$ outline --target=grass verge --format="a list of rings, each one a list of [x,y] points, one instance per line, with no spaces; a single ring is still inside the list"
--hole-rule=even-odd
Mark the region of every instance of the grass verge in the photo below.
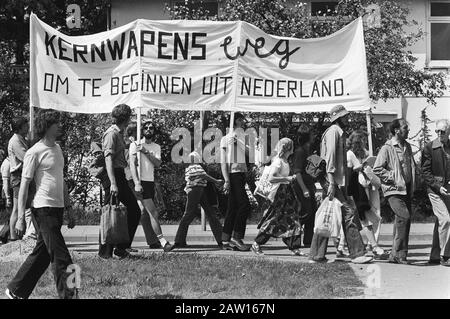
[[[76,254],[72,259],[82,268],[80,297],[84,299],[114,299],[203,298],[255,298],[268,299],[291,298],[358,298],[361,294],[363,286],[350,267],[344,263],[320,264],[310,264],[295,262],[285,262],[268,260],[263,258],[240,258],[232,256],[208,256],[177,254],[146,253],[140,256],[124,260],[103,260],[94,255]],[[47,270],[30,298],[57,298],[56,290],[51,272]],[[0,270],[0,286],[4,288],[20,266],[21,261],[2,262]]]

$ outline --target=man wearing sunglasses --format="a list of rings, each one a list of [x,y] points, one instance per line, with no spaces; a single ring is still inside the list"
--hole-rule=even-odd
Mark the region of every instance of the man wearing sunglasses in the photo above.
[[[137,198],[145,208],[149,215],[152,227],[164,251],[165,252],[170,252],[174,247],[164,238],[159,221],[159,214],[154,202],[155,194],[155,179],[154,172],[161,164],[161,146],[154,142],[156,135],[156,129],[151,121],[146,121],[143,125],[142,132],[144,137],[139,144],[133,143],[130,144],[129,152],[130,156],[130,168],[135,187],[134,191]],[[138,153],[142,154],[139,168],[136,164],[136,160]]]
[[[435,226],[431,253],[429,263],[432,264],[440,264],[444,266],[450,266],[450,217],[449,213],[450,197],[450,144],[449,140],[450,128],[450,122],[445,119],[436,121],[436,130],[437,138],[426,145],[422,153],[422,170],[425,182],[427,185],[428,195],[433,208],[433,212],[437,218]]]

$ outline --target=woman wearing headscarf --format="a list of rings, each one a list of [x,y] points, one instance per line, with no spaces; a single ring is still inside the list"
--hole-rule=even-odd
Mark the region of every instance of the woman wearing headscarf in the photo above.
[[[276,154],[272,160],[270,167],[270,171],[268,181],[273,185],[268,198],[271,202],[270,206],[265,211],[262,219],[258,225],[259,231],[251,248],[254,253],[260,255],[264,254],[261,248],[271,237],[281,238],[294,255],[304,255],[299,248],[301,245],[301,228],[300,213],[301,205],[297,197],[291,183],[296,182],[296,175],[290,175],[290,169],[288,159],[293,153],[294,147],[293,141],[288,138],[283,138],[277,143],[276,150]]]

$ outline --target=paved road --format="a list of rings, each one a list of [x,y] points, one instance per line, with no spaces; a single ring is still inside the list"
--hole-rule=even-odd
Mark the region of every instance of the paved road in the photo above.
[[[356,265],[350,264],[355,273],[366,286],[364,298],[418,298],[422,299],[435,298],[445,298],[450,299],[450,267],[432,266],[426,264],[431,244],[431,234],[434,224],[413,224],[411,229],[409,259],[413,263],[409,265],[398,265],[390,264],[385,261],[378,261],[368,265]],[[189,248],[176,250],[177,253],[219,256],[227,255],[238,256],[242,258],[264,258],[302,263],[307,262],[307,257],[301,257],[293,256],[280,240],[271,240],[264,248],[265,256],[257,256],[250,252],[245,253],[219,250],[215,244],[213,237],[209,229],[205,232],[201,230],[199,225],[193,225],[190,229],[188,238]],[[88,252],[95,253],[97,249],[98,227],[92,226],[84,226],[73,229],[64,231],[69,247],[75,254]],[[383,248],[390,249],[392,235],[392,225],[383,223],[381,232],[380,243]],[[133,247],[139,249],[140,253],[147,252],[162,253],[161,250],[150,250],[146,245],[142,230],[139,228]],[[166,238],[173,241],[177,226],[166,225],[162,227]],[[258,231],[255,226],[248,226],[245,240],[250,243]],[[327,256],[330,262],[335,262],[335,248],[330,244]],[[304,249],[307,254],[310,249]]]

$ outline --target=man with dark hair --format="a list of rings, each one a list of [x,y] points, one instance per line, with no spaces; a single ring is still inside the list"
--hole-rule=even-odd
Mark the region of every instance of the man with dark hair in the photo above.
[[[99,256],[106,259],[111,258],[113,253],[121,259],[127,257],[129,254],[126,249],[131,249],[131,245],[138,226],[141,215],[140,209],[133,193],[128,184],[124,170],[128,164],[125,157],[125,149],[126,147],[123,135],[124,130],[129,124],[132,112],[130,107],[125,104],[116,105],[111,113],[113,125],[107,129],[103,135],[102,142],[102,147],[104,154],[107,173],[111,184],[110,189],[105,189],[105,203],[109,203],[111,199],[118,200],[126,206],[129,238],[129,242],[116,245],[115,250],[112,244],[99,244]]]
[[[228,195],[228,206],[223,228],[222,240],[223,242],[223,249],[232,250],[247,251],[251,248],[243,243],[246,227],[246,222],[251,208],[245,187],[246,181],[247,166],[245,156],[248,151],[248,147],[244,138],[238,138],[238,134],[242,136],[245,120],[243,114],[239,113],[234,114],[233,132],[223,137],[220,143],[221,169],[225,182],[223,188]]]
[[[409,130],[408,123],[403,119],[396,119],[391,124],[390,130],[393,137],[382,146],[379,152],[372,171],[380,178],[382,184],[381,186],[383,193],[395,215],[393,242],[391,254],[388,261],[392,263],[408,264],[407,258],[409,237],[411,221],[411,200],[415,186],[415,163],[410,144],[405,140],[408,138]]]
[[[137,143],[131,143],[129,148],[130,164],[130,168],[134,183],[134,190],[136,197],[138,200],[149,214],[153,230],[162,246],[163,252],[170,252],[174,247],[164,238],[159,221],[159,213],[154,203],[155,197],[155,168],[158,168],[161,164],[161,147],[155,141],[156,133],[156,129],[151,121],[146,121],[143,125],[143,139]],[[140,161],[140,167],[136,167],[137,158],[142,154]]]
[[[73,263],[61,232],[63,221],[64,208],[69,206],[68,192],[63,177],[64,159],[62,151],[56,140],[61,133],[60,129],[59,112],[52,110],[43,110],[37,114],[36,121],[37,134],[41,139],[32,147],[25,154],[18,200],[19,215],[24,215],[30,182],[34,179],[36,186],[36,192],[32,202],[32,213],[35,220],[38,233],[38,238],[34,249],[22,265],[16,275],[8,285],[6,292],[7,297],[11,299],[28,299],[38,281],[51,263],[59,297],[70,300],[74,295],[74,290],[67,286],[67,267]],[[23,231],[18,224],[19,232]],[[68,226],[73,229],[73,224]]]
[[[142,226],[147,243],[150,249],[162,248],[152,227],[149,215],[142,203],[141,204],[137,195],[136,197],[137,201],[142,213],[141,216],[140,222]],[[125,169],[125,173],[130,189],[134,191],[135,187],[130,167],[130,159],[129,148],[132,143],[136,143],[137,135],[137,127],[136,123],[131,123],[126,130],[126,145],[125,154],[128,165]]]
[[[434,140],[426,145],[422,153],[422,169],[424,180],[427,185],[427,193],[433,208],[433,212],[436,217],[436,221],[433,238],[432,249],[430,259],[431,264],[439,264],[450,267],[450,212],[450,142],[449,138],[450,130],[450,122],[446,119],[436,120],[436,133],[438,137]]]
[[[331,121],[332,125],[326,130],[322,137],[321,150],[321,156],[326,162],[326,171],[329,184],[327,192],[327,196],[329,200],[338,199],[342,205],[341,207],[343,228],[344,235],[349,249],[350,257],[353,263],[360,264],[369,262],[374,258],[365,256],[365,246],[360,234],[362,227],[359,217],[348,197],[347,190],[348,181],[346,179],[347,160],[346,153],[346,134],[344,130],[348,125],[348,118],[349,112],[341,105],[337,105],[331,109]],[[325,255],[328,240],[315,233],[313,236],[310,253],[310,258],[311,262],[319,262],[326,261]]]
[[[36,234],[34,226],[31,220],[31,214],[30,205],[32,194],[30,194],[26,207],[27,209],[24,216],[18,216],[18,195],[20,187],[24,156],[30,145],[26,139],[29,129],[28,119],[24,117],[20,117],[13,119],[11,126],[14,134],[9,141],[8,146],[8,155],[10,163],[10,180],[13,191],[13,207],[10,219],[10,232],[11,240],[16,240],[18,237],[15,231],[16,225],[22,224],[26,224],[27,231],[26,236],[28,237],[35,238]]]

